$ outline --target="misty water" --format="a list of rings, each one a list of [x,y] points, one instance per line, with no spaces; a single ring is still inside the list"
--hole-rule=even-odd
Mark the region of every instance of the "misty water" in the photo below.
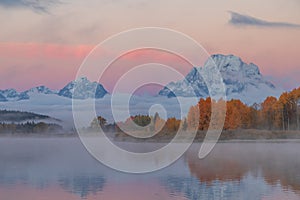
[[[207,199],[247,199],[251,200],[262,199],[300,199],[300,145],[299,141],[277,142],[232,142],[218,143],[210,155],[201,161],[196,157],[201,144],[196,143],[178,160],[170,166],[156,172],[136,175],[123,173],[113,170],[101,164],[91,156],[85,149],[78,138],[8,138],[2,137],[0,141],[0,200],[7,200],[44,200],[61,199],[65,200],[82,199],[105,199],[112,200],[116,199],[133,200],[144,199],[148,200],[163,199],[186,199],[190,200]],[[123,146],[130,146],[131,149],[135,147],[139,148],[154,145],[152,144],[143,145],[131,143],[122,143]]]

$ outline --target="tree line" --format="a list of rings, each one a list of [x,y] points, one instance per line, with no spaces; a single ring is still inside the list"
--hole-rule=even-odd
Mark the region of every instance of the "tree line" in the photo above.
[[[36,122],[27,122],[25,123],[18,123],[20,124],[12,123],[0,123],[0,133],[6,133],[4,134],[10,133],[8,134],[23,133],[47,133],[62,132],[63,130],[62,126],[61,126],[57,124],[50,124],[42,122],[34,123]]]
[[[189,126],[198,126],[198,130],[207,130],[211,117],[211,104],[214,102],[217,108],[218,104],[222,105],[226,103],[226,113],[224,125],[224,130],[245,129],[254,129],[277,130],[300,130],[300,123],[299,118],[300,114],[299,110],[300,104],[300,87],[289,92],[284,92],[278,99],[272,96],[268,97],[260,104],[256,104],[249,106],[245,104],[239,100],[230,100],[225,102],[224,100],[215,101],[210,98],[200,99],[197,105],[190,108],[189,112],[187,117]],[[199,110],[199,124],[194,124],[197,122],[195,115],[196,110]]]
[[[123,132],[124,130],[129,131],[134,131],[145,130],[144,127],[146,128],[146,131],[158,131],[166,133],[171,133],[176,132],[179,128],[182,122],[186,124],[186,120],[183,121],[172,117],[165,120],[160,117],[158,113],[157,112],[154,116],[144,115],[138,115],[132,116],[127,119],[123,122],[118,122],[110,124],[108,124],[106,119],[101,116],[99,116],[92,121],[90,125],[91,130],[92,129],[96,129],[100,127],[103,131],[108,132]],[[187,126],[184,126],[186,131]]]
[[[190,108],[187,119],[190,126],[195,126],[196,120],[195,115],[195,110],[199,110],[199,122],[197,125],[199,130],[207,130],[210,122],[212,112],[211,111],[211,104],[215,102],[215,106],[221,105],[226,103],[226,113],[224,125],[223,130],[248,129],[253,129],[276,130],[300,130],[300,123],[299,119],[300,115],[299,109],[300,105],[300,87],[289,92],[284,92],[278,99],[272,96],[268,97],[260,104],[256,104],[249,106],[245,104],[239,100],[230,100],[225,102],[224,100],[215,101],[210,98],[201,99],[197,105]]]
[[[212,117],[212,103],[216,109],[215,115],[221,114],[223,106],[226,105],[226,113],[224,123],[223,130],[250,129],[275,130],[300,130],[300,87],[289,92],[284,92],[278,99],[272,96],[268,97],[260,104],[255,104],[249,106],[241,101],[234,99],[227,101],[221,99],[217,101],[212,99],[209,97],[205,99],[200,99],[197,105],[190,107],[187,117],[181,120],[174,117],[163,119],[157,113],[153,116],[143,115],[138,115],[132,116],[123,122],[118,122],[108,125],[106,119],[100,116],[94,119],[90,126],[94,128],[100,125],[105,130],[120,132],[120,126],[125,126],[130,130],[132,125],[132,121],[136,124],[142,127],[148,127],[148,131],[155,131],[160,130],[160,132],[165,134],[175,132],[180,128],[183,130],[187,130],[191,129],[196,130],[207,130],[210,124]],[[217,117],[213,119],[223,119]],[[133,126],[131,130],[135,130]]]

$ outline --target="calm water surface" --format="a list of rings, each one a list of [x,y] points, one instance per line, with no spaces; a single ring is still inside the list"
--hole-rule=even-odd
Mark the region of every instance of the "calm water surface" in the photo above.
[[[300,200],[300,142],[284,142],[260,143],[249,142],[219,143],[211,154],[203,160],[197,159],[197,152],[201,144],[194,144],[185,155],[180,158],[177,162],[165,169],[152,173],[140,175],[127,174],[115,171],[104,166],[90,156],[77,138],[0,138],[0,200],[49,200],[57,199],[68,200],[79,199],[138,200],[143,199],[147,200],[164,199],[189,199],[193,200],[204,199],[238,199],[247,199],[251,200],[261,199]],[[140,145],[136,144],[136,148],[148,148],[154,144]],[[135,144],[122,143],[133,148]]]

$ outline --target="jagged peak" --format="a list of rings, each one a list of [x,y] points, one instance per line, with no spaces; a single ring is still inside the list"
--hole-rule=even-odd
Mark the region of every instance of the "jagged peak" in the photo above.
[[[101,84],[95,81],[93,82],[89,81],[87,77],[80,77],[73,81],[72,81],[69,83],[58,92],[58,95],[70,98],[82,99],[91,98],[101,98],[108,93]]]
[[[0,90],[0,91],[4,93],[8,92],[12,92],[17,93],[16,89],[12,88],[7,88],[9,89]]]
[[[206,61],[203,67],[196,68],[192,68],[190,72],[186,75],[185,79],[174,83],[170,83],[159,92],[160,95],[168,96],[172,90],[177,96],[192,96],[196,93],[200,97],[205,97],[210,94],[208,94],[206,83],[202,77],[204,74],[206,78],[208,78],[207,82],[213,83],[218,82],[214,79],[218,77],[211,74],[213,68],[217,67],[220,72],[224,82],[226,89],[226,95],[230,97],[238,98],[239,95],[245,101],[247,101],[247,98],[255,98],[259,96],[261,97],[269,93],[272,95],[277,95],[276,87],[270,82],[265,79],[261,74],[258,66],[252,63],[247,64],[239,57],[232,54],[227,55],[219,54],[214,54]],[[262,90],[266,90],[264,95],[260,94]],[[213,88],[218,86],[212,85]],[[194,91],[190,91],[191,87]]]
[[[57,92],[53,90],[52,90],[49,88],[43,85],[39,85],[41,86],[34,87],[24,92],[24,93],[28,93],[33,92],[31,93],[37,92],[37,93],[52,94]]]
[[[87,77],[79,77],[72,82],[92,82],[90,81],[89,81]]]

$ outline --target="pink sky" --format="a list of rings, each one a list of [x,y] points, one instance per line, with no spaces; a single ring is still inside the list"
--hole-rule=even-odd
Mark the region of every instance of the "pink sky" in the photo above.
[[[289,89],[300,86],[300,61],[299,57],[300,47],[300,28],[280,27],[239,27],[228,23],[230,17],[229,10],[252,16],[269,21],[300,24],[300,3],[295,0],[267,0],[263,2],[257,0],[238,2],[232,0],[224,2],[209,1],[205,2],[193,0],[189,4],[179,0],[160,2],[162,1],[127,1],[121,2],[93,1],[86,3],[79,1],[74,1],[63,4],[58,4],[48,8],[47,13],[24,7],[0,7],[0,20],[1,24],[0,43],[0,89],[13,88],[20,90],[25,90],[38,85],[45,85],[53,89],[59,89],[75,78],[76,73],[86,55],[99,43],[108,37],[119,32],[132,28],[147,26],[156,26],[174,29],[189,35],[202,45],[211,54],[233,54],[240,57],[247,62],[252,62],[258,65],[262,73],[273,81],[277,86]],[[170,64],[183,73],[187,73],[191,67],[178,58],[161,53],[145,51],[146,52],[133,53],[123,57],[122,62],[116,62],[110,71],[101,82],[107,89],[111,91],[114,82],[121,73],[138,64],[155,61]]]

